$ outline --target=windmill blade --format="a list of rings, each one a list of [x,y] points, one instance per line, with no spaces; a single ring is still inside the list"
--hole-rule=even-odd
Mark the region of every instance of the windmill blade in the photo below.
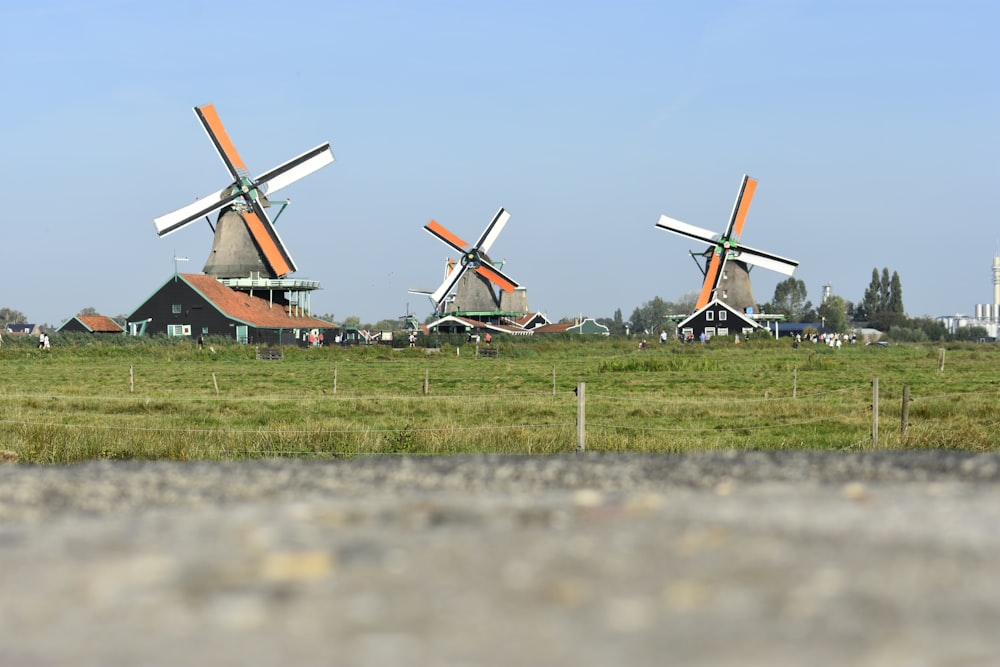
[[[725,261],[724,256],[727,253],[714,251],[706,272],[702,288],[696,304],[696,310],[700,310],[710,302],[722,275],[722,269]]]
[[[488,253],[490,248],[510,218],[511,216],[502,206],[480,237],[475,246],[479,250],[484,253]]]
[[[718,235],[712,232],[669,217],[665,215],[661,215],[655,226],[675,234],[714,245]]]
[[[733,258],[751,265],[758,266],[786,275],[792,275],[799,262],[795,260],[790,259],[742,245],[738,246]]]
[[[483,263],[475,269],[478,274],[489,280],[500,288],[509,293],[513,292],[519,285],[514,281],[498,269],[490,265]]]
[[[325,143],[270,170],[256,179],[255,183],[268,193],[272,194],[292,183],[334,162],[335,160],[329,144]]]
[[[281,277],[296,270],[295,264],[264,209],[256,199],[248,197],[243,199],[250,204],[250,210],[240,213],[247,226],[265,261],[276,276]]]
[[[154,219],[154,223],[157,233],[161,237],[171,233],[192,222],[200,219],[225,206],[241,196],[240,192],[232,193],[232,186],[227,187],[177,210]]]
[[[249,173],[242,159],[237,152],[216,111],[213,104],[209,104],[202,107],[195,107],[195,112],[217,151],[224,164],[237,184],[244,177],[249,177]]]
[[[736,200],[734,206],[725,236],[727,238],[740,238],[755,190],[757,185],[757,181],[744,174],[740,189]]]
[[[452,233],[434,220],[431,220],[424,228],[430,233],[438,238],[461,254],[465,255],[469,246],[464,240]]]
[[[467,265],[459,263],[446,277],[440,286],[431,294],[430,298],[434,303],[436,309],[440,310],[440,305],[446,296],[454,287],[467,269]]]

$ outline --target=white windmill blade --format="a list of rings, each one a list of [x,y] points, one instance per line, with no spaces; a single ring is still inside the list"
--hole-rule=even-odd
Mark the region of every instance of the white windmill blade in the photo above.
[[[670,232],[696,240],[705,242],[710,244],[714,244],[719,235],[712,232],[669,217],[665,215],[661,215],[656,226]]]
[[[233,186],[228,186],[177,210],[154,219],[154,223],[158,236],[164,236],[177,230],[189,223],[208,215],[224,206],[241,195],[238,191],[232,195]]]
[[[467,265],[460,263],[448,274],[443,282],[430,296],[436,307],[442,302],[444,298],[448,295],[458,282],[467,269]]]
[[[254,182],[269,194],[273,193],[306,176],[334,162],[335,158],[327,142],[282,164],[259,176]]]
[[[477,243],[475,247],[484,253],[489,253],[490,248],[499,235],[511,216],[502,206],[484,231]]]
[[[799,262],[770,253],[763,252],[746,246],[741,245],[736,248],[733,258],[742,262],[774,271],[788,276],[792,275]]]

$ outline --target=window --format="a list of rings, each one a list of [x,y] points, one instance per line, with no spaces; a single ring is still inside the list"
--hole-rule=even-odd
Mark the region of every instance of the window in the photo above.
[[[720,310],[718,314],[718,320],[721,321],[726,321],[727,317],[728,311],[722,310]]]
[[[209,327],[205,326],[207,327],[202,327],[201,333],[204,335],[208,335],[209,333]]]
[[[706,321],[714,321],[714,311],[709,310],[705,312],[705,315]]]
[[[173,314],[177,315],[182,313],[182,304],[172,304],[172,314]]]
[[[720,336],[728,336],[728,328],[720,327],[717,330],[717,335]]]

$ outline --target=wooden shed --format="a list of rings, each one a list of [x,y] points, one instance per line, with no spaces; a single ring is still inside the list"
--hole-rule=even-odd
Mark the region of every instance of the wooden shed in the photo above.
[[[173,275],[128,316],[128,323],[148,322],[144,327],[147,335],[183,336],[197,338],[201,336],[219,336],[236,340],[245,344],[285,345],[302,343],[310,332],[329,334],[335,328],[333,323],[304,314],[286,303],[231,288],[211,276],[200,274],[178,274]]]

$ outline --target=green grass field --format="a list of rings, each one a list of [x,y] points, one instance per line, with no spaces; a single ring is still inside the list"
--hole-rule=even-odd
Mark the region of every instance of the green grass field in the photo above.
[[[576,451],[578,440],[578,383],[585,383],[584,444],[588,452],[689,452],[725,449],[867,449],[873,447],[873,378],[879,381],[878,447],[991,450],[1000,445],[997,410],[1000,348],[992,345],[896,345],[886,348],[857,345],[836,350],[807,342],[795,351],[789,342],[761,339],[737,346],[719,339],[707,345],[657,344],[640,353],[635,340],[537,337],[499,340],[497,358],[476,358],[472,346],[393,350],[387,347],[286,349],[283,361],[257,361],[254,348],[214,343],[215,352],[189,344],[59,344],[47,353],[28,346],[4,345],[0,352],[4,380],[0,396],[0,449],[14,452],[22,463],[58,464],[100,459],[224,460],[280,456],[329,458],[379,454],[420,455],[474,453],[543,455]],[[904,386],[911,392],[905,434],[901,425]]]

